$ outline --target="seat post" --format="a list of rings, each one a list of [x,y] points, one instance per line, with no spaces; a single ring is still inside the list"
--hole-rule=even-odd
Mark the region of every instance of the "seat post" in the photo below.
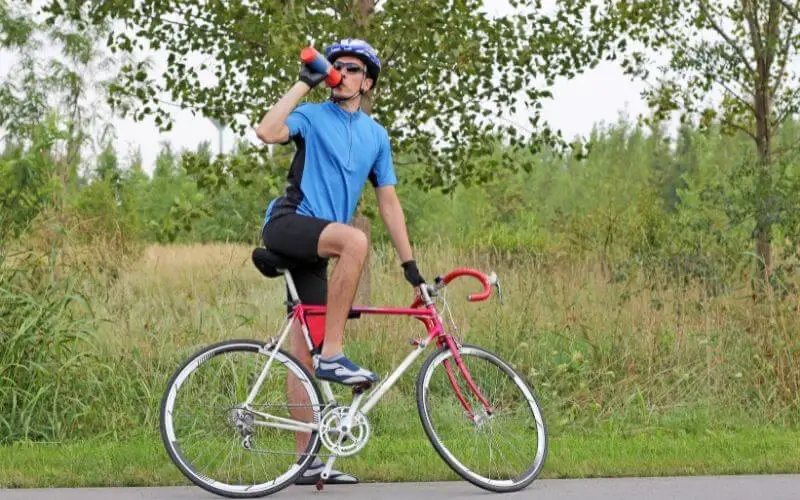
[[[294,282],[290,272],[286,269],[279,269],[280,272],[282,272],[289,290],[290,295],[292,299],[293,303],[299,303],[300,301],[298,293]]]

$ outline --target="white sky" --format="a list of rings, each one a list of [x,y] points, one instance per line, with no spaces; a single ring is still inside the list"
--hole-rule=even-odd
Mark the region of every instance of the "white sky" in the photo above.
[[[578,135],[587,136],[594,125],[602,122],[613,123],[624,112],[633,117],[646,112],[646,108],[640,96],[643,84],[639,82],[631,82],[614,63],[602,63],[595,68],[571,80],[558,80],[553,88],[553,99],[543,102],[542,116],[555,129],[559,129],[568,141]],[[123,159],[133,150],[140,148],[144,167],[147,172],[152,172],[156,155],[162,142],[167,141],[172,144],[173,150],[194,149],[203,141],[210,141],[214,152],[218,150],[218,131],[207,118],[194,117],[190,111],[177,109],[173,111],[174,122],[173,131],[160,133],[150,118],[140,122],[129,119],[116,118],[112,122],[116,130],[116,149]],[[492,13],[507,13],[510,9],[505,1],[489,0],[486,8]],[[0,78],[8,72],[14,60],[9,55],[0,53]],[[223,150],[229,151],[235,139],[230,129],[223,133]],[[521,126],[522,131],[530,128],[526,118],[521,116],[512,119]],[[247,138],[253,142],[257,142],[254,132],[249,132]]]
[[[557,82],[553,89],[553,99],[544,102],[542,116],[555,129],[560,129],[567,140],[577,135],[588,135],[594,125],[601,122],[611,123],[616,121],[622,112],[635,116],[646,112],[646,107],[640,97],[642,83],[633,83],[615,66],[609,63],[603,63],[596,68],[570,81]],[[173,115],[175,119],[173,131],[160,134],[150,118],[140,123],[129,119],[114,119],[117,136],[116,150],[121,154],[137,147],[141,148],[145,170],[151,172],[161,142],[169,141],[177,151],[183,148],[193,149],[203,141],[211,141],[213,152],[218,150],[218,131],[207,118],[193,117],[190,111],[176,109]],[[234,141],[234,134],[229,130],[225,130],[222,141],[224,150],[228,152]],[[531,127],[524,119],[514,120],[525,128]],[[255,136],[252,132],[247,135],[249,140],[256,142]]]

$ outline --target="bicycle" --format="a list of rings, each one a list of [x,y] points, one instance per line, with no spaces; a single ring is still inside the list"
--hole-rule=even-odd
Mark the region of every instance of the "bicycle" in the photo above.
[[[294,321],[298,321],[315,364],[321,351],[320,324],[324,325],[325,306],[301,304],[291,275],[292,263],[279,255],[258,247],[251,256],[255,266],[267,277],[284,276],[289,293],[291,310],[277,336],[266,342],[254,340],[229,340],[206,347],[187,359],[170,378],[161,404],[160,425],[162,439],[172,461],[193,483],[211,492],[227,497],[254,497],[272,494],[293,483],[307,469],[324,444],[330,453],[316,488],[321,489],[337,457],[354,455],[364,447],[372,433],[367,414],[425,350],[434,342],[437,348],[422,365],[416,381],[417,408],[424,431],[437,453],[458,475],[477,486],[493,492],[517,491],[531,484],[541,471],[547,454],[547,432],[541,409],[530,387],[510,365],[491,352],[474,345],[461,344],[446,330],[433,298],[441,298],[443,312],[448,310],[445,287],[453,280],[464,275],[478,279],[483,292],[466,297],[470,302],[488,299],[494,285],[501,294],[497,278],[469,268],[458,268],[420,288],[420,294],[409,308],[352,307],[349,318],[357,318],[364,314],[412,316],[426,326],[427,336],[413,341],[414,348],[392,373],[373,388],[363,385],[354,387],[351,405],[338,404],[328,381],[317,382],[298,360],[281,348]],[[304,404],[287,404],[288,377],[305,392]],[[295,433],[308,434],[308,443],[298,449]],[[481,443],[488,443],[488,456],[475,457]],[[500,433],[510,433],[511,441],[496,441]]]

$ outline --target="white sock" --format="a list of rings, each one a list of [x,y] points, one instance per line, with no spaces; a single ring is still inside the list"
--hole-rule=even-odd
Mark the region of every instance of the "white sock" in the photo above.
[[[343,352],[341,352],[337,354],[330,357],[320,357],[321,362],[322,361],[329,362],[334,362],[344,358],[344,356]]]

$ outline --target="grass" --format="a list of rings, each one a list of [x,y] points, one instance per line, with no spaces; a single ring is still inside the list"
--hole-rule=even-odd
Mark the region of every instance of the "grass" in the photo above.
[[[668,433],[644,433],[633,436],[609,435],[597,431],[582,435],[552,435],[550,451],[542,478],[753,474],[762,473],[796,473],[800,468],[800,432],[766,428],[735,432],[711,432],[695,435],[678,436]],[[160,440],[150,435],[137,439],[118,442],[106,439],[97,439],[59,444],[21,443],[0,448],[0,488],[76,487],[81,486],[145,486],[189,484],[167,457]],[[356,457],[340,459],[336,465],[367,481],[426,481],[459,479],[435,453],[418,424],[416,430],[400,438],[388,430],[378,431],[364,450]]]
[[[430,278],[460,265],[498,271],[504,291],[504,302],[467,303],[464,297],[477,289],[474,282],[455,282],[447,289],[458,337],[497,352],[528,379],[541,401],[551,432],[551,452],[544,476],[559,477],[786,472],[800,470],[800,325],[795,298],[754,302],[740,289],[716,296],[695,282],[673,285],[663,277],[648,277],[636,272],[612,279],[591,261],[544,261],[536,258],[454,250],[442,243],[429,246],[415,255],[424,274]],[[70,399],[59,398],[61,411],[75,413],[61,418],[45,407],[38,413],[53,416],[55,429],[31,435],[0,435],[0,440],[19,442],[0,448],[0,486],[179,484],[183,479],[168,460],[156,436],[158,405],[168,378],[183,359],[201,346],[231,338],[267,339],[278,327],[283,317],[283,283],[262,278],[249,261],[250,248],[239,244],[148,246],[138,261],[125,266],[106,283],[89,282],[83,292],[92,310],[92,318],[80,318],[92,335],[73,345],[83,362],[57,375],[45,368],[37,377],[57,379]],[[346,460],[347,467],[366,480],[427,480],[455,478],[427,443],[413,410],[414,366],[369,418],[377,435],[357,457]],[[424,332],[418,323],[405,318],[368,317],[348,323],[346,335],[347,354],[385,376],[410,350],[408,342]],[[391,250],[376,248],[372,258],[372,305],[406,305],[412,294]],[[62,444],[37,444],[33,441],[57,441]]]

